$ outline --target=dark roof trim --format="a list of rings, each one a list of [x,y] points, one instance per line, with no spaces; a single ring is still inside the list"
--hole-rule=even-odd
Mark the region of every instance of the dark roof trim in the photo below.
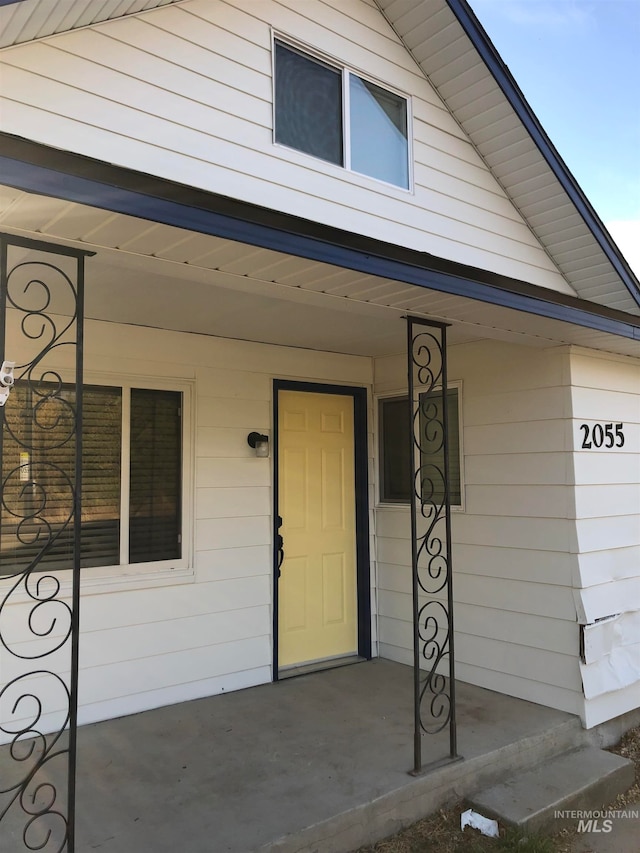
[[[448,4],[503,92],[555,175],[589,228],[593,235],[636,302],[640,305],[640,283],[596,212],[545,131],[515,80],[466,0],[447,0]]]
[[[567,322],[640,341],[640,318],[626,313],[520,281],[292,216],[66,152],[0,133],[0,172],[2,183],[26,191],[79,203],[156,222],[245,243],[415,285]]]

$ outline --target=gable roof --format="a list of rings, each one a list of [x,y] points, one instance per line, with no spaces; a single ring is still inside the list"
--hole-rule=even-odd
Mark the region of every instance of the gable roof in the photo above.
[[[640,313],[640,283],[549,138],[508,69],[466,0],[374,0],[381,10],[505,191],[562,273],[581,298],[636,314]]]
[[[640,283],[538,121],[508,69],[465,0],[373,0],[459,124],[559,270],[581,299],[640,316]],[[0,48],[160,7],[183,0],[62,0],[54,5],[41,0],[6,2],[0,5]]]

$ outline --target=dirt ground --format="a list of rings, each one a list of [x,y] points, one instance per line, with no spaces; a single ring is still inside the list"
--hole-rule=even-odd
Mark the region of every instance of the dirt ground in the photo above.
[[[460,814],[468,807],[463,803],[458,803],[449,808],[441,810],[437,813],[414,824],[405,830],[372,846],[363,847],[354,853],[486,853],[510,853],[572,853],[582,839],[574,830],[563,830],[549,837],[528,837],[509,828],[500,827],[500,839],[488,838],[467,827],[463,832],[460,828]],[[609,750],[630,759],[636,764],[635,784],[613,803],[607,805],[607,809],[618,810],[634,804],[637,809],[640,802],[640,726],[629,731],[616,746]]]

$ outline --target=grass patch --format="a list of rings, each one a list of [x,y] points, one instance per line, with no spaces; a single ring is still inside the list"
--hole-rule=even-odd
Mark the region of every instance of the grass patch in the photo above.
[[[557,853],[560,849],[554,839],[533,834],[511,827],[502,828],[500,838],[491,838],[483,835],[477,830],[466,826],[464,831],[460,829],[460,815],[467,807],[464,803],[458,803],[452,808],[440,811],[436,814],[417,822],[405,830],[372,846],[363,847],[356,853]]]
[[[463,849],[469,853],[485,853],[485,851],[496,851],[496,853],[555,853],[556,848],[551,838],[528,833],[509,826],[500,837],[496,839],[483,837],[474,839],[470,842],[465,840],[458,849],[462,853]]]

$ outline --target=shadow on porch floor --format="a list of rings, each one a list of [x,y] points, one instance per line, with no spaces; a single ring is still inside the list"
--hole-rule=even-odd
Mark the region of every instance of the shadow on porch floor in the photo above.
[[[412,670],[381,659],[202,700],[198,700],[80,728],[78,738],[77,851],[81,853],[98,850],[110,853],[250,853],[254,851],[346,851],[388,833],[479,785],[580,739],[581,723],[573,716],[465,684],[458,685],[458,750],[466,759],[416,779],[407,774],[412,765]],[[448,753],[448,735],[424,736],[425,759],[434,760]]]

